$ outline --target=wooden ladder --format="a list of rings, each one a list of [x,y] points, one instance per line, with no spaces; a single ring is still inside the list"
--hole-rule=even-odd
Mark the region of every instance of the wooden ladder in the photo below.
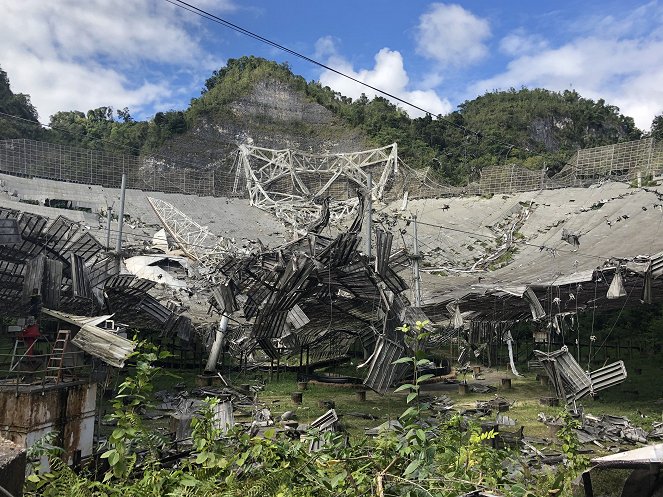
[[[49,358],[46,370],[45,379],[54,379],[56,384],[59,384],[62,377],[64,362],[64,357],[67,346],[69,342],[71,332],[68,330],[59,330],[50,355]]]

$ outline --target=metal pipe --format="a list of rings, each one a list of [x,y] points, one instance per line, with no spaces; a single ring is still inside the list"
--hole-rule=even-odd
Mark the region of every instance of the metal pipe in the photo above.
[[[421,292],[420,283],[419,260],[419,251],[417,229],[417,218],[416,213],[413,217],[413,226],[414,250],[413,261],[414,283],[414,296],[416,308],[421,306]]]
[[[367,173],[367,184],[366,207],[366,212],[367,220],[366,218],[365,248],[365,252],[367,256],[369,263],[372,256],[371,238],[372,232],[372,173]]]
[[[223,343],[229,320],[229,316],[223,313],[216,332],[215,337],[205,369],[206,372],[212,372],[216,371],[216,367]]]
[[[106,243],[105,245],[107,252],[110,248],[111,224],[112,218],[112,207],[108,207],[107,212],[108,219],[107,220],[107,224]]]
[[[122,178],[121,188],[120,207],[118,221],[119,225],[118,230],[118,235],[116,249],[118,256],[121,254],[122,246],[122,238],[124,215],[125,200],[126,186],[126,174],[123,173]]]

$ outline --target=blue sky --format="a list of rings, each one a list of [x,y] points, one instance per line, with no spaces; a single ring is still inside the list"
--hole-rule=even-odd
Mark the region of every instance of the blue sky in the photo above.
[[[395,0],[291,0],[188,0],[192,4],[409,101],[436,114],[453,111],[460,103],[496,89],[544,87],[555,91],[574,88],[584,97],[604,100],[634,118],[640,129],[648,129],[654,116],[663,113],[663,2],[627,1],[484,1],[438,2]],[[373,92],[335,74],[173,6],[164,0],[0,0],[0,67],[8,73],[14,92],[29,93],[43,123],[57,110],[86,110],[104,105],[129,108],[135,118],[146,119],[159,110],[184,109],[192,97],[198,96],[206,78],[229,59],[251,54],[290,64],[295,73],[321,82],[354,99],[363,92],[372,97]],[[421,113],[403,105],[413,117]]]

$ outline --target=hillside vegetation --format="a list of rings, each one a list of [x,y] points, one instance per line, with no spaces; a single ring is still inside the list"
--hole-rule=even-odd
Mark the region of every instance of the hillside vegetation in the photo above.
[[[17,117],[17,119],[9,119],[4,117],[0,114],[0,139],[27,138],[40,139],[42,134],[42,129],[22,120],[37,121],[37,111],[31,103],[29,95],[21,94],[15,94],[11,91],[9,79],[7,73],[0,68],[0,113]]]
[[[226,66],[214,72],[207,80],[200,96],[192,100],[187,110],[158,112],[150,121],[135,121],[127,108],[115,111],[109,107],[80,111],[61,111],[50,117],[51,131],[41,132],[28,124],[4,119],[0,120],[0,138],[37,137],[55,142],[132,154],[158,154],[172,163],[206,168],[212,163],[220,164],[239,142],[250,141],[259,146],[274,148],[297,148],[314,151],[346,151],[398,142],[400,157],[413,168],[429,167],[442,180],[458,185],[476,179],[481,169],[494,164],[516,162],[532,169],[547,168],[552,175],[577,149],[633,140],[644,136],[630,117],[622,115],[618,108],[602,100],[594,101],[569,90],[559,93],[541,89],[526,89],[491,92],[461,104],[457,110],[445,116],[429,116],[411,119],[404,110],[381,97],[369,99],[364,95],[354,100],[293,74],[288,66],[256,57],[230,59]],[[0,111],[34,120],[36,113],[27,96],[12,94],[6,73],[0,72]],[[659,115],[653,122],[652,135],[663,134],[663,118]]]

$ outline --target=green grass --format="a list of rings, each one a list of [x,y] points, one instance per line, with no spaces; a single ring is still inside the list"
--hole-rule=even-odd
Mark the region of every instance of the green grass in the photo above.
[[[299,391],[295,373],[281,373],[278,381],[275,376],[270,381],[268,373],[230,373],[223,377],[234,386],[264,384],[264,389],[259,392],[257,397],[258,403],[268,407],[276,420],[284,411],[296,411],[299,423],[309,424],[327,410],[322,401],[332,400],[344,426],[353,437],[362,437],[366,428],[371,428],[391,419],[397,419],[407,407],[404,393],[380,395],[372,391],[367,391],[366,401],[359,401],[355,393],[362,386],[338,385],[309,382],[307,389],[302,392],[303,402],[297,406],[290,397],[293,392]],[[539,399],[543,397],[555,397],[551,387],[540,384],[533,373],[528,373],[517,379],[503,368],[499,370],[486,370],[486,383],[498,387],[496,392],[484,394],[474,393],[460,396],[457,385],[430,384],[424,387],[422,395],[426,397],[446,395],[454,401],[457,409],[475,407],[477,400],[488,400],[497,396],[505,397],[513,405],[506,414],[524,427],[524,435],[554,440],[548,427],[537,420],[538,413],[542,412],[549,416],[560,414],[562,407],[551,407],[541,404]],[[635,424],[648,429],[654,421],[660,421],[663,409],[663,384],[658,380],[660,373],[657,358],[627,360],[628,379],[622,384],[601,392],[597,399],[585,398],[580,402],[585,412],[597,415],[608,414],[627,417]],[[160,376],[155,382],[154,391],[173,390],[178,383],[185,384],[187,390],[195,388],[195,380],[198,372],[174,370],[175,376]],[[351,375],[357,371],[354,366],[348,364],[333,368],[333,372]],[[237,412],[236,421],[250,421],[252,412]],[[511,377],[512,389],[501,389],[500,379],[504,377]],[[378,418],[373,420],[350,416],[349,413],[364,413]],[[635,367],[642,368],[641,374],[636,374]],[[474,383],[468,375],[468,383]],[[494,412],[488,419],[494,419]]]

